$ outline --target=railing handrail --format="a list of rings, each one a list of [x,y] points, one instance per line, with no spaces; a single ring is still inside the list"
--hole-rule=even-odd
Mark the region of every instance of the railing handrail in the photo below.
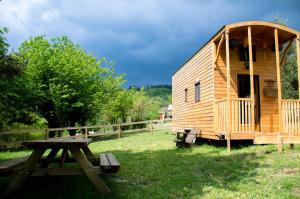
[[[226,101],[227,101],[227,98],[222,98],[224,99],[215,99],[215,103]]]
[[[252,101],[252,99],[250,98],[232,98],[231,101]]]
[[[280,101],[285,102],[300,102],[300,99],[283,99]]]

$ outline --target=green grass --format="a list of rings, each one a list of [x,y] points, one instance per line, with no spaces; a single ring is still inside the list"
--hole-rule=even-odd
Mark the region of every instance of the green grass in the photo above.
[[[296,145],[293,151],[286,146],[284,152],[278,154],[275,146],[257,146],[249,145],[233,149],[232,153],[227,153],[226,147],[206,144],[198,145],[189,149],[177,149],[172,141],[174,137],[169,132],[161,131],[152,135],[148,133],[134,134],[120,139],[106,140],[95,142],[90,145],[91,150],[97,155],[103,152],[109,151],[113,152],[122,165],[119,173],[103,177],[113,192],[112,198],[300,198],[300,147]],[[58,199],[63,198],[101,198],[85,176],[77,177],[47,177],[29,178],[18,192],[18,198],[41,198],[45,199],[52,198]],[[21,151],[19,152],[4,152],[0,154],[0,159],[4,160],[30,154],[30,151]],[[1,178],[0,185],[4,187],[8,180]]]

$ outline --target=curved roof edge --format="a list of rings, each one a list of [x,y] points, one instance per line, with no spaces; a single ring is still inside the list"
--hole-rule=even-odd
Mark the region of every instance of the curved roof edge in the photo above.
[[[173,76],[190,60],[203,48],[215,38],[222,32],[226,29],[230,29],[235,28],[247,26],[266,26],[275,28],[283,30],[296,35],[300,35],[300,33],[297,31],[287,26],[281,25],[273,22],[261,21],[244,21],[242,22],[238,22],[230,24],[225,25],[221,28],[204,44],[191,56],[178,68],[176,70],[173,74],[172,76]]]
[[[299,34],[298,31],[294,30],[295,29],[290,28],[287,26],[278,24],[273,22],[259,21],[246,21],[242,22],[239,22],[226,25],[226,27],[230,29],[235,28],[246,26],[266,26],[275,28],[280,29],[284,31],[286,31],[296,35]]]

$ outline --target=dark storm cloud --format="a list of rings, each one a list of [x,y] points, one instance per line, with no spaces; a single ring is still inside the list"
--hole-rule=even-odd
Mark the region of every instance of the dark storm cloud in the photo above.
[[[118,73],[127,73],[128,85],[134,84],[138,85],[170,83],[172,74],[185,60],[214,34],[224,24],[247,20],[264,20],[271,21],[277,12],[288,21],[290,27],[300,30],[300,1],[266,1],[262,0],[242,1],[229,0],[225,1],[167,0],[145,0],[75,1],[68,0],[60,1],[41,0],[15,1],[0,1],[0,24],[11,28],[8,38],[12,48],[17,48],[20,42],[32,35],[44,34],[50,37],[66,35],[99,58],[103,56],[115,60],[118,64],[116,68]]]

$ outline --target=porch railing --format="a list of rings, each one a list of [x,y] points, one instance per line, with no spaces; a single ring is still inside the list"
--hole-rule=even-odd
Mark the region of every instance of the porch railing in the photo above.
[[[227,127],[227,117],[228,119],[227,112],[227,99],[225,98],[220,100],[215,100],[215,131],[221,132],[222,131],[226,131]]]
[[[250,132],[252,131],[251,112],[251,107],[253,103],[252,102],[250,98],[243,98],[231,99],[231,112],[230,117],[228,117],[227,110],[227,99],[225,98],[220,100],[215,100],[215,131],[219,132],[223,132],[227,130],[227,120],[231,118],[231,132],[236,133],[245,133]]]
[[[283,132],[286,132],[291,133],[300,132],[300,100],[282,100],[282,128]]]
[[[237,99],[232,99],[231,102],[231,128],[233,133],[245,133],[250,132],[252,131],[251,112],[252,104],[253,104],[251,99],[249,98],[239,98]]]

